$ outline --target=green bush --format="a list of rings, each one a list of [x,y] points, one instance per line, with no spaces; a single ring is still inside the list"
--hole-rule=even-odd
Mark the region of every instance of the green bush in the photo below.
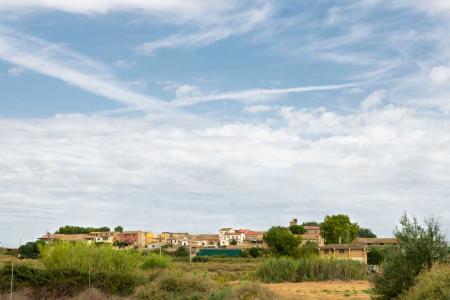
[[[369,248],[367,254],[367,261],[368,265],[380,265],[382,262],[384,258],[384,249],[380,246],[373,246]]]
[[[200,277],[191,275],[175,273],[176,272],[165,272],[158,277],[151,283],[137,288],[134,295],[140,299],[150,299],[154,300],[165,299],[206,299],[213,289],[216,288],[216,284],[206,277]]]
[[[111,245],[104,245],[98,246],[85,243],[80,243],[59,242],[40,247],[40,252],[44,266],[49,269],[63,269],[67,268],[77,270],[81,272],[101,272],[108,273],[112,272],[121,273],[131,273],[138,269],[142,260],[142,254],[134,250],[119,250],[113,249]]]
[[[209,261],[209,257],[205,256],[195,256],[192,258],[192,262],[207,262]]]
[[[298,261],[292,258],[288,257],[280,257],[276,258],[270,258],[258,265],[255,273],[257,278],[265,282],[275,282],[294,281],[298,264]]]
[[[344,260],[324,259],[312,257],[304,258],[298,260],[288,257],[281,257],[279,258],[270,258],[259,265],[255,273],[255,277],[265,282],[303,281],[339,280],[359,280],[366,279],[367,274],[365,265],[353,260]]]
[[[169,268],[171,267],[173,263],[171,258],[165,255],[160,255],[153,253],[149,253],[145,259],[141,266],[141,269],[145,270],[149,270],[159,268]]]
[[[14,267],[14,290],[31,289],[30,298],[35,298],[39,299],[48,298],[59,298],[73,296],[89,287],[89,278],[91,287],[95,287],[107,293],[117,295],[127,295],[131,294],[136,286],[142,282],[141,278],[130,274],[104,273],[95,273],[91,274],[72,269],[40,269],[25,265],[18,265]],[[9,291],[10,287],[11,273],[11,265],[5,265],[0,272],[0,291]]]
[[[425,272],[418,276],[413,287],[408,291],[403,293],[399,298],[401,300],[446,300],[450,299],[450,265],[437,265],[433,267],[430,271]]]

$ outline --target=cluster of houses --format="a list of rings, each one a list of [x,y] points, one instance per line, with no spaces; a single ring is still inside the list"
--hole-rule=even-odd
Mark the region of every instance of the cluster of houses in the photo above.
[[[122,247],[130,247],[153,250],[165,247],[170,249],[175,249],[181,246],[189,247],[194,249],[207,248],[219,248],[242,249],[255,247],[262,248],[266,247],[263,238],[265,231],[255,231],[248,229],[220,228],[217,234],[190,234],[186,232],[163,232],[159,234],[155,234],[151,232],[139,231],[107,232],[92,232],[88,234],[54,234],[48,233],[39,239],[48,242],[57,240],[68,241],[84,241],[90,243],[107,243]],[[358,238],[351,244],[326,244],[320,232],[320,226],[304,226],[306,232],[301,234],[302,244],[309,242],[316,243],[320,257],[332,257],[338,259],[352,259],[367,263],[367,252],[370,247],[375,246],[393,245],[397,244],[396,238]],[[297,225],[297,219],[292,219],[289,225]]]

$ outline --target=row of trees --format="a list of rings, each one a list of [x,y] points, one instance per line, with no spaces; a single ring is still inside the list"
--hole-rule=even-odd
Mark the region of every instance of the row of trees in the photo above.
[[[110,228],[105,226],[103,227],[95,228],[97,227],[87,227],[73,226],[68,225],[61,227],[54,233],[59,234],[87,234],[91,232],[109,232]],[[115,227],[114,232],[123,232],[123,228],[122,226],[119,226]]]

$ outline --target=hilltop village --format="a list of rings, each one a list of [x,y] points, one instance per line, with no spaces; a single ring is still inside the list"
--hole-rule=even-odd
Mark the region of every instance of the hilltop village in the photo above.
[[[118,249],[127,249],[132,248],[144,250],[156,250],[164,248],[165,251],[174,251],[180,247],[184,247],[189,248],[191,253],[196,254],[200,252],[204,253],[208,253],[208,249],[219,249],[223,252],[215,252],[226,256],[229,252],[224,249],[240,250],[254,248],[266,248],[266,244],[264,240],[265,231],[256,231],[249,229],[238,229],[227,227],[218,229],[217,234],[191,234],[187,232],[163,232],[156,234],[150,231],[96,231],[80,234],[47,233],[38,239],[46,242],[59,241],[80,241],[88,243],[104,243],[111,244]],[[304,226],[304,233],[298,235],[301,239],[301,245],[308,243],[313,243],[317,246],[317,250],[321,256],[357,260],[367,264],[367,249],[371,246],[396,245],[397,241],[395,238],[357,238],[352,243],[342,244],[326,244],[321,234],[321,230],[320,226],[314,225]],[[290,222],[290,226],[297,225],[297,219],[293,218]]]

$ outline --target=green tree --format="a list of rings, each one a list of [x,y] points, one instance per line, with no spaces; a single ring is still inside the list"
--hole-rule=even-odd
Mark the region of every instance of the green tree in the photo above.
[[[39,245],[41,245],[45,243],[41,241],[36,241],[38,242],[29,242],[19,247],[19,252],[22,258],[27,258],[34,259],[38,257],[40,252],[39,251]]]
[[[369,248],[367,252],[367,263],[370,265],[379,265],[382,263],[384,256],[384,251],[382,247],[374,246],[373,246]]]
[[[119,225],[120,226],[116,226],[114,229],[114,232],[118,232],[122,233],[123,231],[123,227]]]
[[[270,230],[265,233],[263,237],[264,240],[268,246],[269,250],[273,253],[280,255],[284,255],[293,256],[297,255],[298,251],[298,247],[301,241],[301,238],[296,236],[292,234],[290,230],[284,227],[276,226],[270,228]]]
[[[302,226],[320,226],[320,223],[319,223],[315,221],[310,221],[306,222],[304,222],[303,221]]]
[[[418,223],[416,218],[410,220],[405,213],[400,220],[400,226],[395,229],[394,233],[399,242],[397,246],[386,248],[384,258],[382,265],[382,273],[374,277],[375,292],[382,299],[391,299],[396,297],[413,286],[416,277],[425,270],[430,270],[434,262],[448,262],[447,243],[445,236],[441,231],[439,222],[432,218],[426,219],[423,226]]]
[[[173,256],[178,257],[189,257],[189,251],[187,247],[183,246],[179,246],[173,253]]]
[[[237,245],[237,241],[234,239],[232,239],[229,243],[229,245]]]
[[[377,235],[373,233],[370,229],[366,228],[359,228],[358,231],[358,237],[365,238],[376,238],[377,236]]]
[[[295,235],[304,234],[306,232],[305,228],[301,225],[291,225],[290,227],[289,225],[289,230]]]
[[[342,214],[337,214],[339,215],[326,216],[323,223],[321,225],[321,233],[325,240],[326,244],[341,243],[351,243],[356,238],[357,234],[359,228],[357,223],[351,223],[349,216]]]
[[[60,234],[87,234],[91,232],[109,232],[111,228],[107,227],[102,227],[98,228],[92,227],[83,227],[66,225],[64,226],[59,228],[55,233]]]
[[[317,243],[311,241],[307,241],[304,245],[300,246],[298,253],[298,257],[303,258],[308,258],[313,256],[317,256],[319,254],[318,247]]]

